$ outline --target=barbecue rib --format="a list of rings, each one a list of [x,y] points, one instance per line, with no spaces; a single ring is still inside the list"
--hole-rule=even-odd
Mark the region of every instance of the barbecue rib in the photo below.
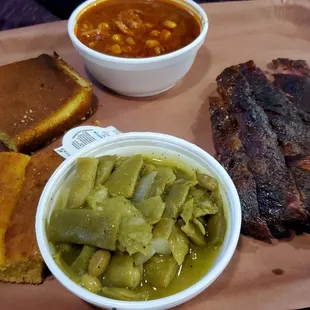
[[[307,218],[310,211],[310,134],[309,118],[304,105],[294,104],[294,96],[272,84],[262,70],[255,66],[253,60],[249,62],[225,69],[217,78],[218,91],[222,99],[210,98],[210,107],[212,128],[215,146],[220,161],[235,182],[241,200],[243,215],[243,233],[251,235],[257,238],[269,238],[270,235],[265,223],[274,237],[279,238],[288,237],[292,228],[299,232],[310,231],[310,223]],[[294,72],[296,76],[305,78],[310,71],[305,61],[294,61],[287,59],[278,59],[274,61],[278,69]],[[254,222],[256,228],[250,229]],[[310,85],[306,90],[310,92]]]
[[[230,116],[222,100],[216,97],[210,98],[210,108],[215,147],[219,155],[219,161],[229,173],[239,193],[242,211],[242,233],[259,238],[267,239],[271,237],[271,235],[266,222],[261,216],[259,210],[257,198],[257,192],[256,183],[253,176],[248,167],[248,158],[244,152],[237,132],[238,130],[236,121]]]
[[[302,119],[308,123],[310,123],[310,69],[307,64],[300,60],[295,61],[281,58],[272,61],[278,73],[274,74],[274,83],[280,88],[287,94],[289,99],[300,109],[300,115]]]

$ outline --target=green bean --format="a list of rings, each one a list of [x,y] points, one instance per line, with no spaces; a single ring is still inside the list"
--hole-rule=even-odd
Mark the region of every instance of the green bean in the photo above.
[[[80,281],[80,277],[68,264],[65,260],[63,256],[65,254],[61,251],[57,252],[56,253],[54,256],[55,261],[57,264],[65,274],[73,280],[73,281],[78,282]]]
[[[110,175],[113,169],[116,162],[117,158],[115,155],[111,156],[110,155],[106,155],[99,158],[98,168],[97,171],[95,184],[97,185],[99,184],[103,184],[107,179]]]
[[[135,216],[123,217],[121,225],[119,231],[118,241],[126,250],[130,255],[132,255],[137,252],[141,252],[141,253],[145,254],[147,247],[150,243],[152,239],[152,225],[148,224],[140,213],[140,216]]]
[[[208,190],[213,191],[217,189],[218,187],[218,185],[216,179],[206,174],[197,172],[196,175],[198,183],[201,187],[205,188]]]
[[[90,193],[86,200],[87,205],[91,208],[96,210],[100,210],[99,209],[103,201],[108,198],[108,189],[102,185],[97,185]]]
[[[97,169],[98,163],[98,159],[92,158],[78,158],[76,164],[76,169],[69,196],[67,206],[70,208],[79,208],[83,205],[91,191],[94,186]]]
[[[148,260],[144,266],[145,274],[145,280],[150,284],[156,287],[167,287],[170,283],[177,273],[178,265],[174,258],[170,255],[166,256],[160,256],[156,254],[149,260]]]
[[[86,209],[64,209],[60,210],[54,210],[51,216],[47,230],[50,241],[57,243],[66,243],[83,244],[109,250],[115,250],[116,246],[116,240],[119,229],[122,214],[116,209],[105,209],[101,211]]]
[[[71,267],[77,274],[82,275],[86,272],[88,268],[89,262],[91,258],[96,251],[96,249],[97,248],[84,245],[79,255],[73,263]]]
[[[191,222],[190,222],[185,225],[181,226],[181,230],[189,237],[189,239],[197,245],[201,247],[203,247],[207,245],[207,241],[205,237],[201,232],[198,227]]]
[[[99,293],[102,287],[99,279],[95,277],[93,277],[87,274],[84,274],[82,277],[81,281],[81,285],[84,287],[88,290],[94,293]]]
[[[219,211],[215,214],[210,216],[210,217],[207,222],[207,239],[209,243],[214,245],[218,245],[222,244],[223,241],[225,236],[226,230],[226,220],[223,208],[220,204],[218,210]]]
[[[180,215],[182,219],[183,219],[186,224],[192,219],[194,207],[194,201],[192,198],[185,203],[184,204],[182,208],[182,211]]]
[[[114,286],[124,288],[128,287],[133,289],[137,287],[141,281],[141,276],[140,269],[134,266],[133,258],[131,256],[127,255],[116,254],[112,256],[112,257],[107,269],[105,273],[105,279]]]
[[[170,235],[174,224],[174,220],[170,218],[164,218],[164,217],[154,226],[153,233],[153,237],[156,238],[163,238],[167,241]]]
[[[103,250],[99,250],[95,252],[91,258],[88,265],[88,273],[92,276],[96,277],[100,277],[105,271],[106,270],[111,258],[111,255],[109,251]]]
[[[187,180],[189,181],[193,181],[194,184],[192,185],[196,185],[197,183],[196,175],[194,171],[192,170],[187,170],[180,168],[175,168],[174,170],[174,174],[175,174],[177,179]]]
[[[189,196],[191,196],[195,201],[199,201],[206,193],[206,190],[202,188],[195,186],[196,187],[191,187],[189,191]]]
[[[57,200],[55,208],[63,209],[64,208],[68,205],[67,204],[70,192],[70,188],[66,186],[62,188],[61,189],[59,195],[57,198]]]
[[[192,221],[192,223],[196,225],[200,232],[204,235],[206,234],[206,231],[204,226],[201,222],[201,221],[196,218],[193,218]]]
[[[151,243],[153,248],[154,249],[156,253],[165,255],[171,253],[169,246],[168,240],[171,234],[173,226],[175,221],[173,219],[167,218],[161,218],[159,222],[155,224],[154,228],[153,229],[153,239]]]
[[[130,198],[133,196],[136,185],[141,169],[143,165],[143,160],[142,155],[135,155],[130,157],[121,164],[110,176],[104,184],[108,189],[111,196],[116,196],[120,195],[126,198]]]
[[[154,171],[155,170],[155,166],[151,164],[145,164],[141,171],[141,174],[142,176],[147,175]]]
[[[141,293],[135,292],[131,290],[125,288],[107,287],[103,287],[102,290],[102,294],[107,297],[109,298],[126,301],[138,301],[142,300],[142,297]]]
[[[199,217],[212,214],[216,214],[217,213],[219,209],[217,204],[211,201],[211,199],[207,197],[205,197],[196,203],[194,205],[193,213],[194,217]]]
[[[165,204],[160,196],[156,196],[147,199],[137,204],[135,204],[135,206],[142,214],[145,218],[148,223],[152,225],[157,223],[161,218],[165,207]]]
[[[163,167],[158,167],[154,170],[158,172],[153,183],[150,189],[148,196],[149,198],[155,196],[162,195],[166,187],[172,185],[176,179],[176,177],[171,167],[161,166]]]
[[[68,244],[63,244],[59,243],[61,244],[57,244],[56,249],[57,252],[61,253],[61,255],[66,264],[68,264],[70,267],[80,253],[81,251],[81,247],[80,245]]]
[[[187,237],[182,231],[178,225],[174,225],[171,234],[169,238],[169,246],[172,254],[175,260],[177,261],[178,265],[181,265],[183,263],[184,259],[187,254],[189,250],[189,241]]]
[[[190,184],[187,182],[175,182],[172,186],[168,195],[166,199],[166,204],[163,216],[165,217],[172,218],[176,219],[180,212],[181,208],[185,201],[187,197],[190,188]]]

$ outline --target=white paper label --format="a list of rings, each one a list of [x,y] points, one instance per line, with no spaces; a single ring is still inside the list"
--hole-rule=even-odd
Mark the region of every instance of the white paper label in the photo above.
[[[54,150],[57,153],[65,159],[75,154],[85,146],[97,141],[105,139],[122,133],[119,130],[112,126],[104,128],[95,126],[80,126],[72,129],[65,134],[62,140],[62,146]]]

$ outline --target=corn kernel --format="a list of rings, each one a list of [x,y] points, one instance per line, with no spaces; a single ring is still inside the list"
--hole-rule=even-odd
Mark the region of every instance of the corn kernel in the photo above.
[[[112,53],[117,54],[121,54],[122,51],[120,45],[116,44],[113,44],[111,47],[111,49]]]
[[[174,22],[169,20],[165,20],[163,23],[164,26],[170,29],[173,29],[177,27],[177,24]]]
[[[159,48],[158,46],[154,48],[154,50],[156,54],[156,55],[160,55],[161,53],[161,51],[160,46]]]
[[[160,31],[158,30],[152,30],[150,33],[150,35],[154,37],[158,37],[160,35]]]
[[[171,34],[172,33],[168,30],[165,29],[161,31],[160,35],[160,39],[163,40],[168,40],[170,38]]]
[[[122,36],[118,34],[114,34],[112,37],[112,39],[113,41],[118,43],[121,44],[123,43],[123,37]]]
[[[146,28],[152,29],[154,26],[152,23],[147,22],[144,24]]]
[[[156,40],[147,40],[145,43],[147,47],[151,48],[159,46],[161,44]]]
[[[110,29],[110,25],[108,23],[102,22],[104,23],[100,23],[97,28],[98,28],[99,31],[104,31]]]
[[[87,45],[91,48],[93,48],[96,44],[98,42],[92,41]]]
[[[127,39],[126,37],[126,42],[131,45],[135,45],[136,44],[134,39],[132,37],[128,37]]]

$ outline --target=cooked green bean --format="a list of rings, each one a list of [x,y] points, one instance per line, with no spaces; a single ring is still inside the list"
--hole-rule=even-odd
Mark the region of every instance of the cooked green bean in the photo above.
[[[61,209],[66,207],[67,205],[68,200],[70,192],[70,188],[66,186],[60,190],[60,192],[58,198],[57,197],[56,208],[57,208]]]
[[[82,158],[77,161],[74,179],[65,183],[54,209],[47,224],[47,234],[54,250],[56,262],[65,273],[78,284],[97,294],[121,300],[144,300],[160,298],[176,293],[197,281],[206,273],[220,248],[226,232],[226,221],[220,193],[216,179],[182,165],[177,162],[145,157],[138,155],[123,157],[108,155],[98,159],[90,158]]]
[[[182,211],[180,215],[182,219],[183,219],[186,224],[191,220],[193,216],[194,204],[194,200],[192,199],[189,200],[183,204]]]
[[[64,253],[62,251],[58,251],[54,256],[54,258],[57,264],[65,274],[73,280],[73,281],[78,282],[80,281],[80,277],[65,260],[63,256],[64,256]]]
[[[191,196],[195,201],[199,201],[206,193],[206,190],[197,186],[198,187],[191,187],[189,191],[189,196]]]
[[[109,265],[105,273],[105,281],[106,281],[114,286],[124,288],[128,287],[133,289],[137,287],[141,280],[141,274],[139,268],[134,266],[133,258],[128,255],[124,255],[116,254],[113,255]]]
[[[171,167],[167,167],[163,166],[164,167],[155,167],[157,168],[153,171],[157,171],[157,174],[153,183],[150,189],[148,196],[149,198],[155,196],[162,195],[166,187],[172,185],[176,179],[176,177]]]
[[[104,249],[115,250],[116,241],[121,219],[121,214],[113,209],[100,211],[85,209],[61,209],[59,210],[54,210],[51,216],[48,229],[49,240],[56,243],[68,243],[83,244],[93,246]]]
[[[206,174],[197,172],[196,176],[197,178],[198,184],[202,187],[206,188],[208,190],[212,191],[216,190],[218,186],[217,183],[216,179]]]
[[[98,163],[98,159],[92,158],[79,158],[76,163],[76,169],[69,196],[67,204],[69,208],[79,208],[83,205],[91,191],[94,186],[96,175]]]
[[[171,253],[169,246],[168,240],[171,234],[174,224],[174,220],[170,218],[161,218],[161,220],[154,226],[153,233],[153,239],[151,243],[153,248],[154,249],[156,253],[165,255]]]
[[[71,266],[71,267],[77,274],[82,275],[87,271],[89,263],[89,261],[93,255],[96,251],[96,249],[97,248],[85,245],[84,245],[79,255],[75,260]]]
[[[190,184],[186,181],[182,181],[180,182],[175,182],[172,186],[166,200],[166,204],[163,216],[172,218],[176,219],[180,212],[181,208],[185,201],[187,197],[190,188]]]
[[[153,225],[157,223],[161,219],[165,206],[165,204],[160,196],[156,196],[147,199],[137,204],[135,204],[135,206],[142,214],[145,218],[148,223]]]
[[[108,189],[102,185],[97,185],[90,193],[86,200],[87,205],[91,208],[95,210],[101,209],[100,208],[100,207],[104,200],[108,198]]]
[[[124,217],[121,224],[119,232],[118,239],[121,245],[125,248],[127,252],[131,255],[137,252],[145,253],[147,247],[150,243],[152,239],[152,226],[146,222],[142,215],[138,216],[134,216]]]
[[[107,179],[110,175],[113,169],[116,162],[117,158],[115,155],[111,156],[110,155],[106,155],[99,158],[98,168],[97,171],[95,184],[97,185],[99,184],[103,184]]]
[[[175,174],[177,179],[179,179],[193,181],[194,185],[198,184],[197,183],[196,174],[193,170],[188,169],[186,170],[178,167],[174,169],[174,174]]]
[[[154,286],[159,287],[167,287],[175,276],[178,268],[178,265],[175,259],[170,255],[164,256],[160,256],[156,254],[146,263],[144,267],[145,271],[145,278],[147,282]]]
[[[169,238],[169,246],[173,256],[176,261],[177,261],[178,265],[182,264],[189,250],[189,241],[187,237],[182,231],[178,225],[174,225],[171,234]]]
[[[112,287],[103,287],[102,290],[103,295],[109,298],[121,300],[126,301],[134,301],[143,300],[143,297],[141,293],[135,292],[131,290],[122,288]]]
[[[156,238],[165,238],[167,241],[170,235],[174,224],[174,220],[170,218],[164,218],[164,217],[154,226],[153,233],[153,237]]]
[[[206,238],[201,232],[198,227],[191,222],[190,222],[185,225],[181,226],[181,230],[189,237],[189,239],[197,245],[201,247],[203,247],[207,245],[207,241]]]
[[[213,245],[218,245],[222,244],[223,241],[225,236],[226,230],[226,221],[224,212],[223,207],[219,205],[217,213],[211,216],[207,223],[207,232],[208,230],[207,239],[208,243],[212,244]]]
[[[193,213],[194,217],[199,217],[212,214],[216,214],[218,211],[218,207],[216,203],[212,202],[212,200],[211,199],[207,197],[203,197],[203,198],[194,204],[194,206]]]
[[[96,277],[100,277],[105,271],[111,259],[111,254],[109,251],[103,250],[99,250],[95,252],[91,258],[88,265],[88,273],[92,276]]]
[[[135,187],[139,176],[139,174],[143,165],[143,160],[142,155],[137,155],[130,157],[121,164],[110,176],[104,184],[108,188],[110,196],[116,196],[120,195],[126,198],[130,198],[133,196]]]
[[[192,221],[192,223],[196,225],[200,232],[204,235],[206,234],[206,231],[204,226],[201,221],[196,218],[193,218]]]
[[[151,164],[145,164],[141,171],[141,176],[143,176],[149,174],[155,170],[155,166]]]

